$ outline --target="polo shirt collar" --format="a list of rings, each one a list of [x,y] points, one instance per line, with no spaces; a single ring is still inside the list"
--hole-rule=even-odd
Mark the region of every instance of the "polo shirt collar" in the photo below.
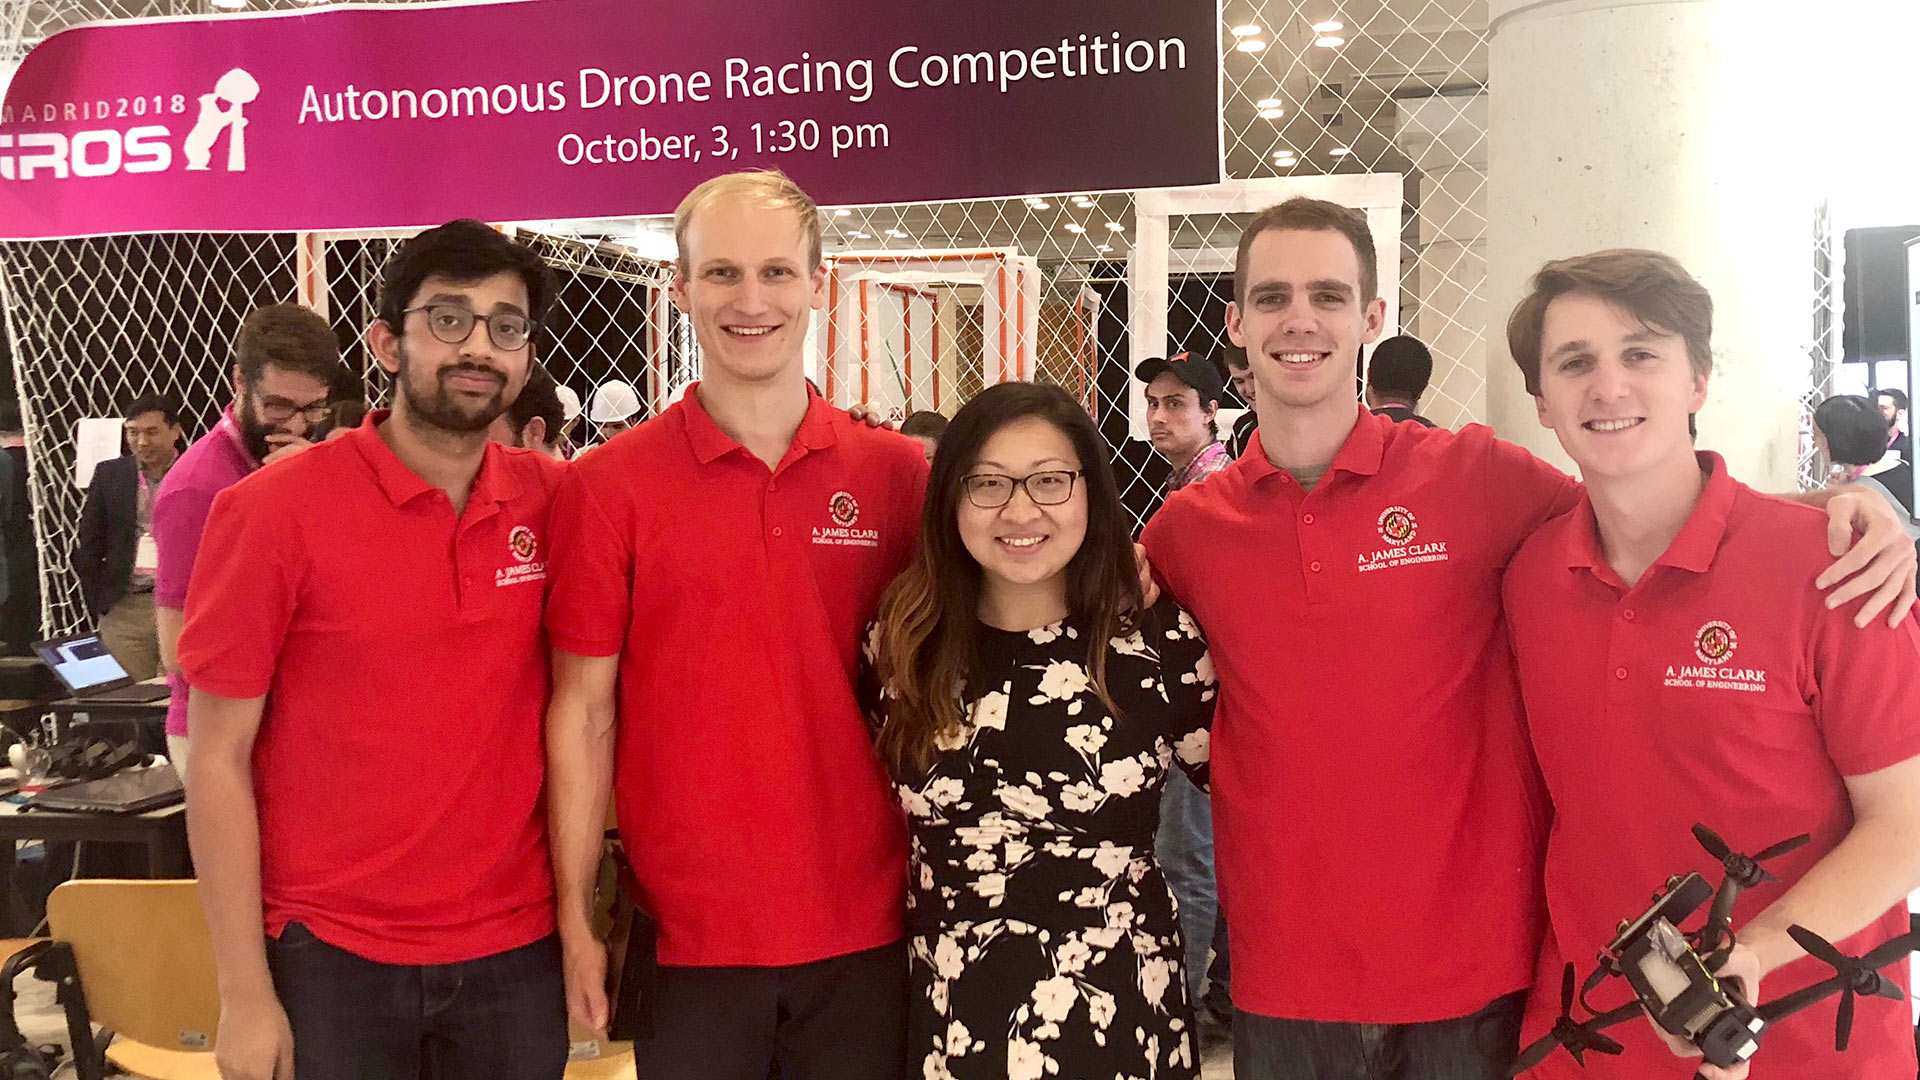
[[[723,431],[701,405],[697,392],[700,384],[696,382],[688,387],[681,401],[688,441],[697,461],[704,466],[731,452],[746,452],[744,447]],[[825,449],[838,443],[833,421],[839,410],[824,399],[809,382],[806,387],[810,403],[782,464],[795,459],[797,450],[803,453]]]
[[[229,442],[237,458],[246,465],[249,472],[259,469],[263,462],[255,458],[245,442],[235,410],[235,406],[231,403],[223,412],[221,420],[217,423],[217,429]]]
[[[1328,469],[1329,474],[1338,471],[1367,476],[1378,475],[1384,460],[1385,434],[1393,421],[1373,414],[1363,406],[1356,403],[1356,422]],[[1256,428],[1241,459],[1247,462],[1249,482],[1257,482],[1266,477],[1283,473],[1265,456],[1260,430]]]
[[[1696,460],[1708,477],[1701,495],[1676,538],[1653,564],[1696,573],[1708,573],[1724,538],[1738,485],[1731,477],[1721,456],[1711,451],[1696,451]],[[1590,500],[1584,491],[1566,536],[1565,552],[1569,569],[1587,569],[1611,583],[1618,580],[1605,556],[1598,536],[1597,520]]]
[[[354,446],[373,473],[378,485],[396,508],[417,498],[440,490],[405,465],[382,439],[377,428],[391,418],[390,409],[372,410],[361,425],[343,437]],[[493,506],[511,501],[522,493],[522,483],[506,465],[506,449],[489,439],[484,448],[482,463],[469,496],[467,515],[472,516],[475,506]]]

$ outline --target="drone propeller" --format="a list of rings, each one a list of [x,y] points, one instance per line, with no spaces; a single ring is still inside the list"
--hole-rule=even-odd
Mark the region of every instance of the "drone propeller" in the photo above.
[[[1610,1026],[1638,1013],[1639,1007],[1637,1002],[1626,1008],[1595,1017],[1584,1024],[1574,1022],[1571,1016],[1575,995],[1576,974],[1574,964],[1566,964],[1563,971],[1561,1011],[1551,1030],[1523,1051],[1515,1062],[1509,1075],[1517,1076],[1535,1067],[1548,1057],[1557,1046],[1565,1047],[1578,1063],[1584,1064],[1584,1054],[1588,1051],[1612,1055],[1620,1055],[1624,1048],[1620,1043],[1601,1033],[1601,1029]]]
[[[1722,864],[1730,880],[1737,881],[1742,889],[1750,889],[1764,882],[1777,881],[1777,877],[1763,868],[1760,863],[1801,847],[1811,839],[1808,833],[1789,838],[1750,856],[1734,851],[1712,830],[1703,824],[1695,824],[1692,829],[1693,834],[1704,849]]]
[[[1780,880],[1761,865],[1765,861],[1795,850],[1810,841],[1810,834],[1801,834],[1782,841],[1751,855],[1733,851],[1719,835],[1702,823],[1692,826],[1693,835],[1703,848],[1723,865],[1725,876],[1716,894],[1705,925],[1699,934],[1698,951],[1709,956],[1717,952],[1731,937],[1729,927],[1733,905],[1740,893],[1763,883]]]
[[[1836,1017],[1835,1047],[1843,1052],[1849,1044],[1855,1009],[1855,995],[1869,995],[1904,1001],[1904,994],[1896,984],[1877,970],[1914,950],[1916,943],[1914,934],[1898,936],[1860,957],[1850,957],[1822,938],[1799,925],[1788,927],[1788,933],[1807,953],[1835,970],[1835,976],[1778,999],[1758,1010],[1769,1022],[1798,1011],[1837,992],[1842,995]]]

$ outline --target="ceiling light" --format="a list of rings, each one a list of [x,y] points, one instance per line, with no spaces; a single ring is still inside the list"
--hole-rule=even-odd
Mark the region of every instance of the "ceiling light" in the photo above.
[[[834,211],[835,216],[842,217],[846,217],[851,216],[853,212],[850,209],[842,208]]]
[[[1113,250],[1111,245],[1103,244],[1097,246],[1096,250],[1100,252],[1110,252]]]
[[[1348,147],[1341,146],[1330,149],[1330,155],[1337,157],[1349,155],[1353,151]]]
[[[1338,47],[1344,44],[1344,38],[1339,36],[1329,36],[1318,37],[1314,43],[1318,47],[1333,48]]]
[[[1277,162],[1286,162],[1294,160],[1297,158],[1296,152],[1291,150],[1282,150],[1275,152],[1272,156],[1273,160]]]
[[[1033,208],[1042,210],[1050,208],[1051,204],[1042,199],[1028,199],[1026,203]]]
[[[849,235],[854,238],[865,239],[871,239],[871,234],[857,230],[850,233]]]
[[[903,231],[895,229],[889,229],[885,231],[887,236],[899,239],[904,239],[909,235]]]
[[[1124,232],[1126,227],[1123,223],[1115,221],[1110,221],[1105,223],[1105,227],[1109,230],[1115,232]]]
[[[1258,116],[1262,119],[1272,120],[1282,118],[1285,114],[1285,108],[1273,107],[1271,108],[1263,108],[1258,111]]]
[[[1250,37],[1261,33],[1262,29],[1258,24],[1244,24],[1229,28],[1231,33],[1236,38]]]
[[[1254,103],[1256,109],[1270,109],[1283,107],[1283,102],[1277,98],[1263,98]]]
[[[1256,53],[1264,50],[1266,46],[1265,40],[1250,38],[1239,42],[1236,46],[1236,50],[1246,53]]]
[[[1068,232],[1079,234],[1086,232],[1085,227],[1076,223],[1067,223],[1064,227]]]
[[[225,10],[239,10],[245,8],[246,4],[246,0],[211,0],[212,6]]]
[[[1344,29],[1344,24],[1337,20],[1331,19],[1313,24],[1313,29],[1316,33],[1325,35],[1336,33]]]

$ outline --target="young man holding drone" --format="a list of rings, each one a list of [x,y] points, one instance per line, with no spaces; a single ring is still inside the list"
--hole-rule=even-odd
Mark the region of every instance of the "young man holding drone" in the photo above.
[[[1712,303],[1706,291],[1672,258],[1647,251],[1613,251],[1548,263],[1510,319],[1507,337],[1546,427],[1552,428],[1586,480],[1581,505],[1535,532],[1507,569],[1503,591],[1533,745],[1552,800],[1553,822],[1545,864],[1549,927],[1524,1028],[1528,1041],[1549,1030],[1561,1005],[1563,965],[1575,962],[1583,972],[1671,874],[1695,870],[1714,883],[1741,864],[1726,851],[1759,852],[1772,876],[1740,894],[1730,921],[1738,942],[1723,969],[1762,1002],[1831,978],[1835,969],[1808,955],[1787,928],[1801,926],[1855,957],[1909,929],[1905,898],[1920,882],[1920,649],[1915,620],[1857,630],[1807,586],[1826,566],[1823,513],[1758,493],[1731,478],[1720,456],[1693,450],[1688,420],[1706,402]],[[1853,1006],[1850,1050],[1835,1052],[1840,1003],[1831,998],[1765,1031],[1758,1057],[1764,1077],[1912,1077],[1916,1061],[1907,1004],[1865,995]],[[1529,1077],[1743,1077],[1746,1064],[1723,1070],[1674,1057],[1650,1025],[1634,1021],[1610,1030],[1624,1054],[1549,1055]],[[1586,1003],[1609,1011],[1633,999],[1624,981],[1607,980]],[[1884,969],[1894,983],[1908,985],[1905,960]],[[1694,837],[1699,822],[1725,840]],[[1810,833],[1798,847],[1778,842]]]

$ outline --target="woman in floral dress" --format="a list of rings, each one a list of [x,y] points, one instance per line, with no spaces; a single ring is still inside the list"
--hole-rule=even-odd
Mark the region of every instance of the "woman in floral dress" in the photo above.
[[[864,652],[863,683],[879,749],[895,779],[912,831],[909,929],[914,1000],[910,1003],[909,1060],[923,1080],[1189,1078],[1198,1076],[1197,1047],[1173,902],[1152,854],[1161,787],[1175,762],[1204,787],[1215,676],[1198,626],[1169,601],[1141,612],[1136,564],[1114,480],[1095,427],[1082,407],[1058,388],[1011,382],[989,388],[958,412],[942,440],[933,465],[919,557],[889,590]]]

